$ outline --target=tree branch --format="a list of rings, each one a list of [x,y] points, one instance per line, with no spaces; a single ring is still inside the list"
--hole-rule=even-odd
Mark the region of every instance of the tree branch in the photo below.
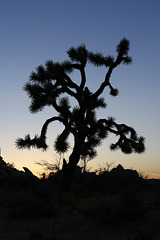
[[[40,138],[40,139],[45,140],[46,136],[47,129],[49,124],[52,122],[57,120],[58,121],[64,123],[64,119],[60,117],[51,117],[53,118],[49,118],[48,121],[47,119],[43,126],[41,131]]]
[[[110,85],[110,80],[109,82],[113,69],[116,68],[120,63],[121,65],[121,62],[125,60],[125,57],[123,57],[119,55],[118,55],[114,63],[112,64],[111,65],[108,70],[106,74],[104,82],[100,85],[99,89],[92,95],[92,98],[96,99],[97,98],[102,94],[105,88],[105,87]]]
[[[69,87],[77,89],[78,87],[78,85],[72,81],[70,77],[65,73],[64,74],[64,78],[66,79],[67,83],[67,84]]]
[[[105,87],[109,85],[109,80],[113,70],[114,69],[113,66],[110,66],[106,74],[104,82],[100,85],[99,89],[92,95],[92,98],[97,99],[102,93],[104,91]]]
[[[86,77],[84,68],[83,67],[80,69],[81,75],[81,80],[80,89],[82,89],[83,91],[86,81]]]

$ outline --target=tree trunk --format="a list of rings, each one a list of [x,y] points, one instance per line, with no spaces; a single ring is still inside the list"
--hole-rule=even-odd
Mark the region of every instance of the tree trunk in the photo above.
[[[62,190],[63,192],[70,191],[71,189],[72,178],[74,170],[73,167],[72,169],[69,163],[67,164],[65,160],[63,163],[63,171],[62,186]]]
[[[80,155],[79,148],[75,145],[72,153],[69,158],[69,163],[67,164],[65,159],[63,159],[63,172],[62,187],[62,191],[67,191],[71,190],[71,186],[73,177],[73,174],[80,159]]]

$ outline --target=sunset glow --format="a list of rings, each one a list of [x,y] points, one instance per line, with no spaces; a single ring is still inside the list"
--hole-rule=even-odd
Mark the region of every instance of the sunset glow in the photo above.
[[[49,128],[47,137],[50,148],[45,152],[36,149],[26,150],[18,150],[15,146],[15,142],[18,137],[23,137],[29,133],[33,138],[35,134],[39,134],[42,126],[46,119],[56,115],[55,109],[47,108],[36,114],[30,114],[29,109],[30,101],[23,89],[24,84],[28,81],[30,73],[35,70],[38,65],[43,64],[50,59],[61,62],[67,59],[66,51],[72,46],[76,47],[81,44],[85,44],[88,49],[95,52],[101,52],[105,55],[111,55],[116,56],[116,47],[120,40],[124,37],[130,40],[130,49],[129,54],[133,59],[133,63],[127,66],[122,65],[113,71],[111,81],[115,88],[119,89],[119,95],[114,98],[108,94],[108,89],[104,92],[103,96],[106,100],[107,108],[97,113],[100,117],[106,117],[111,116],[116,118],[117,123],[124,123],[132,127],[137,131],[138,135],[145,137],[146,151],[142,154],[137,154],[125,155],[119,151],[111,152],[109,148],[110,144],[115,141],[114,135],[110,135],[98,150],[98,156],[92,161],[88,162],[88,167],[95,169],[101,166],[105,166],[106,162],[114,162],[114,166],[121,164],[125,168],[131,168],[141,172],[151,178],[160,178],[160,129],[159,125],[160,119],[160,78],[160,69],[159,65],[160,61],[160,32],[158,24],[160,20],[159,10],[160,4],[159,0],[153,1],[128,1],[124,0],[120,1],[95,1],[87,0],[82,4],[83,0],[78,2],[70,0],[68,1],[41,1],[43,0],[35,1],[32,0],[24,1],[17,0],[13,1],[2,1],[0,11],[1,33],[1,49],[0,60],[1,64],[0,77],[1,81],[0,94],[1,123],[0,128],[1,135],[0,140],[1,155],[6,162],[14,163],[16,168],[22,170],[22,167],[27,167],[37,175],[45,170],[34,163],[44,160],[51,162],[56,158],[56,153],[53,148],[54,140],[63,125],[54,122]],[[87,85],[91,91],[95,91],[104,79],[104,68],[91,68],[87,65]],[[64,155],[67,160],[70,153]],[[76,79],[79,77],[75,74]]]

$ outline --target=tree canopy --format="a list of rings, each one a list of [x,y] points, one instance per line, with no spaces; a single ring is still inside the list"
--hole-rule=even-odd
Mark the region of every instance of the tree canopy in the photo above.
[[[19,149],[35,147],[46,150],[47,148],[46,137],[48,125],[55,121],[61,122],[65,127],[55,140],[54,147],[57,152],[62,153],[68,151],[69,145],[68,138],[71,133],[74,140],[72,153],[71,154],[67,165],[73,168],[76,166],[80,159],[88,157],[91,159],[96,156],[96,148],[101,145],[103,139],[104,139],[111,133],[117,136],[117,141],[109,146],[111,150],[115,150],[120,149],[124,154],[138,153],[142,153],[145,151],[144,138],[138,136],[135,130],[131,127],[123,123],[121,124],[116,123],[115,119],[111,117],[101,119],[97,119],[96,114],[97,109],[106,107],[105,99],[101,96],[107,86],[110,90],[110,94],[113,96],[118,96],[118,89],[114,88],[111,83],[111,74],[116,67],[121,64],[130,64],[133,60],[128,54],[130,43],[128,39],[123,38],[117,46],[116,51],[116,58],[110,55],[106,56],[99,52],[95,53],[87,50],[85,45],[81,45],[76,48],[72,46],[67,52],[69,59],[61,63],[50,60],[43,65],[38,66],[36,71],[32,72],[30,76],[29,81],[25,84],[24,89],[31,100],[31,103],[29,108],[31,113],[36,113],[43,110],[47,106],[53,107],[56,111],[57,115],[47,119],[42,127],[40,135],[36,135],[32,139],[29,134],[22,138],[17,138],[16,145]],[[105,78],[101,82],[98,88],[95,92],[91,92],[87,87],[86,68],[87,63],[97,67],[104,66],[106,70]],[[78,71],[80,74],[80,79],[79,84],[73,81],[71,77],[73,71]],[[73,97],[76,101],[76,105],[72,106],[70,103],[70,97]]]

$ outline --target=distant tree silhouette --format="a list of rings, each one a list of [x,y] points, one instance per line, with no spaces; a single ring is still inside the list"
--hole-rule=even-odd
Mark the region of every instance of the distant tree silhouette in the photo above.
[[[101,146],[102,140],[107,137],[109,133],[112,133],[118,137],[117,142],[111,144],[110,149],[115,150],[119,149],[126,154],[131,154],[132,152],[143,153],[145,149],[143,137],[138,137],[134,129],[124,124],[120,124],[116,123],[114,118],[110,117],[106,119],[96,119],[96,110],[100,108],[105,108],[106,106],[105,100],[101,96],[107,86],[108,87],[112,96],[117,96],[118,90],[113,87],[110,81],[111,75],[115,68],[122,63],[125,64],[130,64],[133,60],[128,56],[129,46],[129,40],[123,38],[118,45],[116,49],[117,55],[115,59],[112,55],[105,56],[101,53],[94,53],[87,50],[84,44],[76,48],[72,47],[67,51],[70,61],[59,62],[47,61],[44,66],[41,65],[37,67],[36,71],[31,73],[29,81],[25,84],[24,89],[31,100],[30,109],[31,113],[35,113],[43,110],[45,106],[50,106],[54,108],[58,114],[48,119],[42,127],[40,135],[36,135],[32,140],[30,135],[26,135],[23,140],[21,137],[16,140],[16,145],[19,149],[35,147],[47,150],[46,137],[47,129],[49,124],[55,121],[58,121],[64,125],[64,128],[55,140],[54,147],[57,152],[62,153],[66,152],[69,148],[68,138],[71,133],[74,139],[72,152],[69,157],[68,164],[65,160],[63,161],[64,181],[65,188],[70,186],[72,175],[77,164],[81,158],[88,158],[93,159],[96,155],[96,147]],[[86,85],[86,73],[85,68],[87,63],[89,63],[96,67],[102,66],[106,68],[106,74],[104,79],[101,83],[99,87],[95,92],[91,92]],[[75,82],[71,79],[71,73],[75,70],[80,72],[80,80],[79,84]],[[76,106],[71,106],[69,97],[76,99]]]

